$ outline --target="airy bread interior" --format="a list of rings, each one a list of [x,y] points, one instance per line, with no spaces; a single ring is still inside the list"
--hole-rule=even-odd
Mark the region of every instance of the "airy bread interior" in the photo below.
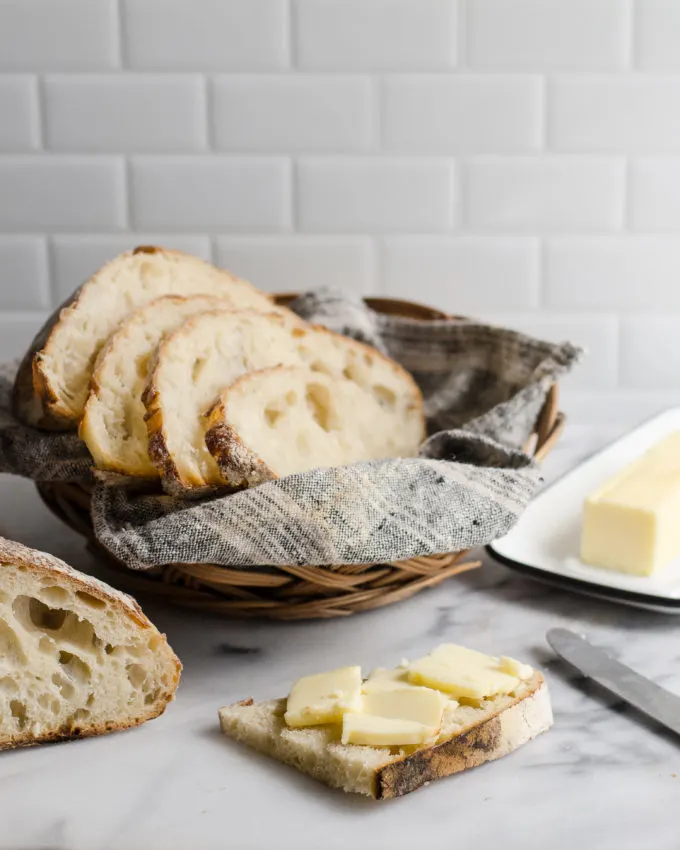
[[[164,637],[146,618],[133,600],[93,579],[79,574],[54,558],[0,538],[0,749],[53,739],[91,735],[136,725],[161,713],[173,697],[182,667]]]
[[[166,338],[157,351],[149,382],[143,398],[146,409],[150,456],[162,475],[164,486],[171,492],[184,492],[224,483],[216,463],[205,446],[205,427],[203,415],[214,402],[222,389],[247,372],[280,364],[295,364],[299,362],[291,331],[295,324],[281,315],[221,310],[194,316]]]
[[[250,312],[217,311],[192,317],[159,346],[144,399],[149,433],[149,455],[160,471],[167,491],[175,493],[186,493],[209,486],[229,484],[229,461],[225,455],[235,447],[222,444],[216,454],[221,457],[222,469],[205,445],[206,427],[212,423],[204,418],[226,388],[247,373],[279,366],[305,366],[314,373],[347,379],[363,392],[363,398],[385,410],[399,411],[408,426],[401,448],[409,448],[408,454],[415,454],[425,432],[421,395],[411,376],[397,364],[373,349],[323,328],[303,326],[283,316],[258,314]],[[298,438],[302,447],[310,422],[305,422]],[[355,409],[353,415],[356,422],[363,414]]]
[[[164,296],[131,313],[111,336],[97,358],[90,391],[79,430],[98,468],[133,476],[156,477],[158,473],[148,454],[145,409],[142,398],[149,374],[149,365],[156,348],[165,336],[180,326],[192,315],[220,308],[232,309],[238,306],[238,292],[234,294],[224,293],[221,297],[201,295],[187,297],[177,296]]]
[[[139,248],[122,255],[107,264],[81,287],[72,303],[61,310],[45,344],[36,352],[33,367],[34,390],[44,394],[42,406],[25,404],[19,414],[31,424],[40,424],[45,405],[53,410],[53,418],[59,417],[62,427],[75,428],[83,413],[96,356],[106,340],[130,311],[160,296],[168,294],[189,295],[195,294],[234,295],[243,308],[264,309],[271,304],[270,299],[248,283],[195,257],[159,248]],[[21,401],[22,396],[19,392],[15,397]]]
[[[520,682],[513,693],[484,700],[478,705],[453,705],[445,710],[442,726],[436,740],[429,746],[396,748],[340,744],[340,726],[328,725],[296,729],[287,727],[284,720],[286,699],[271,700],[259,703],[245,701],[219,709],[221,729],[226,735],[296,768],[333,787],[377,798],[396,796],[406,793],[430,781],[506,755],[551,726],[552,716],[547,687],[540,673],[536,672],[530,679]]]
[[[416,455],[422,438],[422,415],[412,399],[403,393],[403,387],[393,388],[367,381],[358,383],[342,375],[330,375],[303,367],[278,367],[250,373],[239,379],[225,391],[207,417],[206,444],[217,462],[223,478],[234,486],[254,485],[266,480],[320,467],[344,465],[364,460]],[[394,384],[393,374],[387,372],[389,383]],[[358,364],[365,365],[362,357]]]

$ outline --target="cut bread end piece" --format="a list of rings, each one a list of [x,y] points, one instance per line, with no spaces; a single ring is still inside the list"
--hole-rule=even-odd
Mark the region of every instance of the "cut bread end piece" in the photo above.
[[[438,737],[431,746],[397,749],[341,744],[337,727],[328,725],[296,729],[287,727],[284,720],[285,698],[258,703],[248,700],[219,709],[220,726],[224,734],[282,762],[289,764],[329,786],[379,799],[387,799],[404,795],[430,782],[505,756],[552,726],[552,714],[547,685],[540,673],[534,672],[533,676],[519,685],[513,693],[484,700],[479,706],[460,705],[447,708]]]
[[[183,296],[163,296],[129,314],[103,347],[96,361],[89,394],[79,432],[92,455],[98,469],[129,476],[151,478],[159,477],[157,469],[149,457],[147,443],[146,411],[142,399],[153,354],[164,337],[179,327],[192,315],[218,309],[237,309],[239,305],[238,294],[225,293],[219,297],[207,295]],[[267,310],[276,312],[279,308],[267,304]],[[284,316],[289,312],[281,310]]]
[[[227,389],[206,417],[206,445],[216,461],[224,480],[234,487],[254,486],[268,480],[321,467],[341,466],[365,460],[416,455],[422,438],[422,414],[410,395],[381,385],[382,392],[377,392],[375,385],[363,386],[342,375],[329,375],[303,367],[278,367],[244,375]],[[390,372],[390,383],[395,383]]]
[[[272,300],[250,284],[193,256],[152,246],[141,246],[116,258],[104,266],[52,315],[33,341],[19,369],[15,383],[13,401],[15,414],[27,424],[51,430],[67,430],[76,428],[83,413],[96,356],[106,340],[130,311],[162,295],[171,294],[185,295],[200,294],[233,296],[241,308],[266,309]]]
[[[174,697],[182,666],[162,635],[145,616],[134,600],[91,577],[79,573],[58,559],[0,537],[0,749],[4,749],[69,738],[90,736],[128,728],[160,715]]]

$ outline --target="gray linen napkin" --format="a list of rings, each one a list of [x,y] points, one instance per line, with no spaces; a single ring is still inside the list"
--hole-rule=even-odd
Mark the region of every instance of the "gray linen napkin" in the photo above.
[[[301,316],[371,344],[390,355],[413,374],[423,393],[429,434],[417,458],[362,462],[347,467],[311,470],[232,494],[216,494],[198,501],[184,501],[164,495],[152,482],[126,488],[96,480],[87,449],[74,433],[50,434],[19,424],[11,412],[9,396],[16,363],[0,368],[0,471],[21,475],[39,482],[76,482],[92,487],[92,515],[96,538],[116,557],[134,570],[174,563],[205,563],[244,568],[266,565],[333,565],[390,561],[465,549],[498,539],[514,525],[541,479],[538,468],[520,449],[530,435],[551,384],[570,370],[582,353],[575,345],[541,342],[512,331],[463,320],[419,321],[374,313],[359,300],[329,290],[302,295],[292,306]]]

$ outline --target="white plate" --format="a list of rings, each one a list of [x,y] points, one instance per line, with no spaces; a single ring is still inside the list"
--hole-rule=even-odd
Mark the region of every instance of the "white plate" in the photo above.
[[[632,576],[588,565],[581,561],[579,555],[582,507],[585,498],[618,471],[630,463],[667,435],[680,430],[680,408],[673,408],[644,423],[603,450],[597,453],[542,491],[530,504],[515,527],[506,536],[486,547],[493,557],[508,566],[533,577],[584,593],[642,607],[680,614],[680,557],[654,576]]]

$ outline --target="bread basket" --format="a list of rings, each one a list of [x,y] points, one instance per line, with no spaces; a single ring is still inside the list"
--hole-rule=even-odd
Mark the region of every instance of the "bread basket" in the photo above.
[[[130,570],[111,556],[95,539],[90,514],[90,494],[82,486],[60,483],[42,483],[37,486],[43,501],[59,518],[88,540],[89,548],[119,570],[120,584],[134,593],[143,593],[198,610],[233,617],[252,617],[287,620],[343,616],[397,602],[457,574],[476,567],[479,563],[466,561],[467,552],[455,552],[388,563],[353,565],[336,567],[283,565],[273,568],[239,570],[205,564],[171,564],[143,573]],[[526,448],[539,461],[553,448],[563,428],[564,416],[558,412],[558,385],[552,385]],[[452,317],[440,311],[412,302],[386,298],[366,298],[367,305],[377,312],[425,321]],[[285,304],[294,298],[293,294],[276,295],[277,303]]]

